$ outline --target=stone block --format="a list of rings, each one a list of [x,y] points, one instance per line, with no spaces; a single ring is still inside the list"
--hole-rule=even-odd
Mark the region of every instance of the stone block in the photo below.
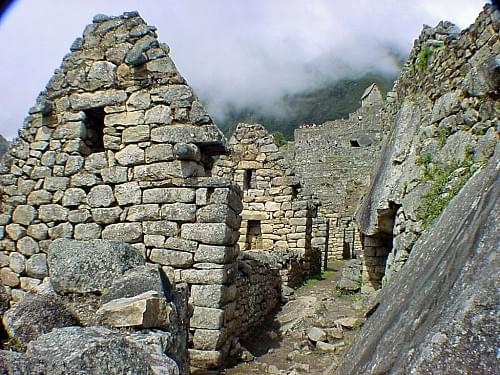
[[[212,204],[199,208],[196,214],[197,221],[203,223],[225,223],[232,228],[236,230],[239,229],[240,223],[239,217],[236,214],[228,205],[222,204]]]
[[[160,208],[158,204],[143,204],[139,205],[135,205],[128,208],[127,217],[127,221],[141,221],[156,220],[160,219]]]
[[[182,224],[181,229],[181,237],[185,239],[197,241],[207,244],[220,245],[231,245],[237,240],[237,233],[225,224],[221,223],[198,223],[196,224]]]
[[[68,140],[75,139],[81,139],[85,138],[86,132],[86,128],[84,122],[78,121],[80,122],[70,122],[64,123],[58,126],[54,131],[52,135],[53,140],[54,139]]]
[[[145,124],[161,124],[168,125],[172,123],[171,108],[165,105],[157,105],[152,108],[146,111],[145,116]]]
[[[75,226],[74,231],[74,238],[77,240],[86,240],[99,239],[101,234],[101,226],[95,223],[80,223]]]
[[[185,85],[170,85],[168,86],[162,86],[155,89],[151,91],[153,102],[160,103],[164,103],[171,106],[175,108],[186,107],[190,107],[194,97],[192,90],[189,86]]]
[[[144,265],[145,261],[141,254],[126,244],[119,242],[101,240],[81,241],[65,239],[57,239],[51,243],[49,248],[48,263],[52,287],[59,293],[78,292],[76,293],[101,292],[112,284],[113,280],[128,270],[137,266]]]
[[[114,166],[115,167],[103,168],[101,171],[103,182],[107,183],[111,183],[118,184],[127,182],[128,178],[128,168],[126,167]]]
[[[190,284],[224,284],[228,281],[229,277],[228,273],[226,269],[188,269],[181,271],[181,279],[186,282]]]
[[[205,175],[205,172],[203,166],[193,161],[183,161],[178,160],[170,162],[160,162],[152,164],[135,166],[134,169],[134,178],[138,180],[149,181],[153,181],[177,177],[185,178],[192,177],[201,177]]]
[[[25,225],[29,225],[35,218],[36,214],[35,208],[31,206],[27,205],[18,205],[14,210],[12,217],[13,222],[19,224]]]
[[[144,221],[142,224],[144,234],[151,235],[163,235],[168,237],[172,237],[177,235],[179,230],[177,223],[164,220],[157,221]]]
[[[174,160],[173,150],[173,146],[170,144],[154,144],[146,148],[145,155],[145,159],[146,163],[151,163],[161,161],[170,161]]]
[[[178,237],[170,237],[166,239],[164,246],[165,248],[170,249],[184,251],[188,252],[192,252],[192,253],[196,251],[198,247],[198,243],[195,241],[186,240]]]
[[[104,228],[102,232],[102,238],[107,240],[111,240],[125,242],[136,242],[142,239],[142,227],[140,223],[119,223],[115,224],[111,224]]]
[[[22,238],[17,241],[16,246],[17,251],[24,255],[29,256],[30,256],[38,252],[39,252],[39,247],[37,241],[36,241],[32,238],[28,236]]]
[[[71,175],[70,185],[73,187],[89,187],[95,185],[98,181],[98,177],[91,173],[82,173],[80,174],[76,174],[72,176]]]
[[[92,217],[95,222],[99,224],[110,224],[114,223],[118,221],[123,210],[119,207],[113,207],[111,208],[95,208],[91,210]]]
[[[6,232],[10,239],[14,240],[14,241],[19,239],[26,235],[26,228],[23,226],[19,224],[10,224],[5,227]]]
[[[193,300],[193,304],[196,306],[208,307],[215,308],[219,308],[225,304],[228,300],[228,286],[218,284],[204,285],[195,284],[191,286],[191,296]]]
[[[190,222],[195,221],[196,215],[196,204],[178,203],[172,203],[170,204],[166,204],[162,205],[161,210],[161,217],[167,220],[173,221],[177,221]]]
[[[30,205],[39,205],[51,203],[52,199],[52,193],[49,192],[45,190],[39,190],[31,192],[28,196],[27,203]]]
[[[210,351],[203,350],[189,349],[190,364],[193,366],[203,368],[217,368],[221,366],[224,359],[224,357],[221,351],[212,350]]]
[[[165,249],[158,249],[156,248],[151,250],[150,260],[155,263],[157,263],[178,268],[187,268],[193,265],[193,255],[192,253],[173,250]]]
[[[60,238],[71,238],[73,234],[73,227],[71,223],[65,222],[67,223],[62,223],[48,229],[48,234],[51,239]]]
[[[68,188],[68,189],[64,191],[64,195],[62,201],[62,205],[65,207],[73,206],[77,206],[81,204],[82,203],[86,202],[86,194],[84,190],[80,188]]]
[[[227,337],[225,330],[216,330],[196,329],[193,338],[193,345],[195,349],[204,350],[212,350],[219,349],[224,343]]]
[[[62,191],[66,189],[68,187],[69,183],[69,178],[67,177],[47,177],[46,179],[45,177],[43,188],[48,191],[52,191],[52,192],[60,190]]]
[[[115,157],[119,164],[123,166],[131,166],[140,164],[144,163],[145,158],[144,156],[145,154],[143,149],[138,146],[134,144],[128,145],[120,151],[115,154]]]
[[[2,282],[5,286],[14,287],[18,286],[20,282],[18,275],[15,274],[10,268],[6,267],[0,270],[0,278]]]
[[[42,279],[48,276],[47,258],[46,254],[39,253],[31,256],[26,262],[26,272],[28,276],[35,278]]]
[[[114,189],[114,193],[116,200],[120,206],[132,204],[140,204],[142,197],[142,193],[140,185],[136,182],[123,183],[125,184],[116,185]],[[148,201],[144,203],[149,203]]]
[[[224,310],[220,309],[210,308],[205,307],[195,306],[190,322],[190,328],[213,329],[217,330],[222,327],[224,322]]]
[[[115,201],[112,189],[109,185],[98,185],[93,187],[92,187],[87,196],[87,202],[92,208],[103,207],[109,207]]]
[[[132,93],[126,103],[127,112],[128,111],[130,111],[149,108],[149,107],[151,103],[151,99],[149,94],[147,90],[143,90]]]
[[[122,142],[126,144],[129,143],[134,143],[148,141],[150,136],[150,130],[148,125],[137,125],[139,126],[129,127],[123,130],[122,135]]]
[[[118,125],[129,126],[144,124],[144,111],[134,111],[132,112],[113,113],[105,116],[104,123],[107,126],[114,126]]]
[[[156,291],[148,291],[133,297],[115,299],[102,305],[97,311],[98,318],[101,324],[108,325],[114,327],[129,327],[152,328],[168,328],[170,324],[170,315],[172,310],[165,297],[160,294]]]
[[[144,190],[143,195],[143,203],[176,203],[174,202],[183,203],[193,203],[195,199],[195,190],[188,188],[154,188],[150,189]]]
[[[8,259],[8,265],[11,270],[17,274],[20,274],[24,272],[26,259],[22,254],[15,252],[9,254]]]
[[[216,246],[200,244],[194,258],[195,262],[204,263],[204,262],[211,263],[215,263],[222,264],[229,263],[234,260],[236,253],[234,246]]]

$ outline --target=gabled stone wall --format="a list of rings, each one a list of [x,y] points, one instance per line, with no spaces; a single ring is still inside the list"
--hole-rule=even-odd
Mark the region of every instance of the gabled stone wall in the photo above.
[[[47,275],[47,254],[50,243],[58,238],[85,240],[102,239],[126,242],[140,251],[149,262],[160,264],[171,282],[187,282],[190,288],[193,313],[190,324],[193,338],[190,351],[192,366],[218,367],[229,351],[238,325],[234,311],[237,246],[241,197],[240,189],[228,180],[210,176],[213,156],[226,151],[226,140],[177,70],[169,56],[169,48],[157,41],[154,27],[147,26],[137,13],[131,12],[118,17],[96,16],[93,22],[75,42],[27,117],[24,125],[3,160],[0,179],[2,187],[0,223],[0,276],[13,302],[19,301],[27,291],[34,289]]]
[[[240,123],[229,141],[230,151],[229,156],[221,156],[214,169],[215,174],[233,179],[243,191],[243,207],[239,243],[241,250],[261,250],[279,253],[283,260],[282,278],[284,286],[294,286],[308,275],[319,272],[321,263],[322,245],[324,245],[325,229],[313,231],[313,224],[317,216],[317,201],[303,194],[299,181],[290,165],[285,159],[274,142],[273,136],[260,124],[244,124]],[[319,238],[313,240],[313,235]]]

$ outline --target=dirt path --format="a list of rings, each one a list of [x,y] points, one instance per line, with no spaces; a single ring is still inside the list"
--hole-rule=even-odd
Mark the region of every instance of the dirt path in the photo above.
[[[337,262],[330,265],[328,272],[323,274],[323,280],[308,283],[304,286],[296,290],[293,300],[284,305],[266,324],[252,336],[242,343],[245,350],[243,356],[248,362],[241,363],[220,373],[227,375],[271,374],[330,374],[347,348],[360,325],[362,313],[359,309],[360,303],[355,303],[359,296],[354,295],[337,295],[335,287],[340,276],[343,262]],[[318,344],[311,340],[311,336],[323,342]],[[313,326],[320,330],[310,331]]]

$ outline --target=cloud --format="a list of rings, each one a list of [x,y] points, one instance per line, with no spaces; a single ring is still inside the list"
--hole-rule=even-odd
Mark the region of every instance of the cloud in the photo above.
[[[258,0],[164,1],[143,0],[139,2],[128,0],[116,1],[86,0],[18,0],[3,18],[0,27],[0,42],[2,46],[2,57],[0,61],[0,132],[8,137],[14,136],[30,106],[68,50],[71,43],[83,30],[94,14],[101,13],[116,15],[128,10],[137,9],[149,24],[157,26],[160,39],[171,46],[171,55],[179,69],[202,99],[208,103],[209,110],[220,118],[228,108],[253,107],[270,111],[282,95],[302,92],[330,81],[358,74],[369,69],[393,74],[397,70],[389,51],[407,54],[423,23],[433,25],[444,17],[464,27],[473,22],[484,2],[479,0],[419,0],[410,2],[397,0],[353,0],[349,2],[338,0]]]

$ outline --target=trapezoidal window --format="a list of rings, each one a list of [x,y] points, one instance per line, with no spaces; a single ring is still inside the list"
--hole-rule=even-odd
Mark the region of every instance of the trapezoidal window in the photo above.
[[[262,248],[262,239],[261,222],[258,220],[249,220],[247,225],[246,246],[246,250],[253,250]]]
[[[360,145],[358,141],[356,140],[350,140],[350,146],[353,147],[360,147]]]
[[[254,189],[256,188],[256,183],[255,170],[251,169],[246,169],[244,170],[243,181],[243,190]]]
[[[104,143],[103,139],[104,133],[104,119],[105,115],[104,108],[98,107],[84,110],[86,117],[85,123],[86,127],[86,135],[84,140],[86,145],[89,149],[89,154],[91,153],[104,152]]]

